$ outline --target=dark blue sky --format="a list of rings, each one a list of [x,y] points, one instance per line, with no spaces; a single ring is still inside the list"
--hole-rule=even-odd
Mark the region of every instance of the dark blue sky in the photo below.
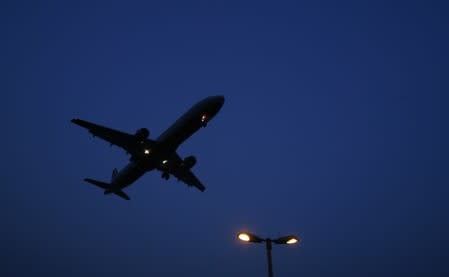
[[[446,1],[275,1],[264,3],[257,1],[153,1],[132,2],[4,1],[0,4],[2,43],[2,146],[1,171],[2,188],[0,242],[0,276],[262,276],[267,273],[264,245],[241,245],[234,236],[239,230],[250,230],[263,237],[296,234],[304,240],[300,247],[274,246],[273,253],[275,276],[449,276],[449,172],[448,94],[449,90],[449,7]],[[199,161],[194,170],[208,188],[203,193],[172,180],[162,180],[159,173],[148,173],[125,191],[133,198],[128,202],[116,197],[104,197],[101,190],[82,181],[86,177],[108,181],[114,167],[122,168],[129,158],[123,151],[89,135],[86,131],[70,123],[70,119],[77,117],[129,132],[146,126],[155,138],[192,105],[204,97],[219,94],[226,95],[225,106],[208,127],[199,131],[179,149],[180,156],[195,155]]]

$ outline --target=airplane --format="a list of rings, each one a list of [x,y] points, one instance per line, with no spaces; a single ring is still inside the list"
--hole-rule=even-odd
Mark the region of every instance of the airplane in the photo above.
[[[129,196],[121,190],[133,183],[144,174],[155,169],[162,172],[162,178],[168,180],[171,175],[184,182],[189,186],[193,186],[197,188],[201,191],[205,191],[205,187],[200,181],[191,171],[197,160],[193,155],[182,159],[176,152],[179,146],[187,139],[202,127],[206,127],[208,122],[218,113],[224,103],[224,96],[209,96],[199,102],[193,106],[155,140],[149,138],[150,133],[147,128],[140,128],[133,134],[126,133],[79,119],[72,119],[71,122],[87,129],[94,137],[98,137],[109,142],[111,146],[115,145],[124,149],[127,153],[131,155],[129,163],[120,171],[116,169],[113,170],[110,183],[94,180],[87,177],[83,180],[104,190],[104,195],[112,193],[126,200],[130,200]]]

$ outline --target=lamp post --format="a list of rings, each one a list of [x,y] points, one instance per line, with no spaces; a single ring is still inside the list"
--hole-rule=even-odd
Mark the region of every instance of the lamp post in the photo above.
[[[269,277],[273,277],[272,254],[271,256],[272,245],[273,241],[276,244],[294,244],[299,243],[299,239],[295,236],[294,235],[286,236],[275,239],[268,238],[264,239],[261,238],[251,233],[247,232],[240,232],[237,236],[239,239],[245,242],[249,242],[258,243],[265,242],[266,244],[267,255],[268,263],[268,275]]]

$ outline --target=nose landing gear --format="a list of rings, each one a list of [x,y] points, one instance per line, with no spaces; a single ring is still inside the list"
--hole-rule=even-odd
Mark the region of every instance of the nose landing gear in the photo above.
[[[168,180],[170,176],[168,172],[163,172],[161,176],[163,179]]]
[[[203,114],[201,118],[201,123],[202,127],[206,127],[207,125],[208,116],[205,114]]]

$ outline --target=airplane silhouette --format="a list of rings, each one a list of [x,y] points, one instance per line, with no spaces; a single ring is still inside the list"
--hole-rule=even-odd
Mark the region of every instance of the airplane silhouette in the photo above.
[[[210,96],[200,101],[192,107],[155,140],[149,139],[150,131],[146,128],[141,128],[136,131],[134,135],[102,126],[79,119],[72,119],[71,122],[87,129],[94,137],[98,137],[122,148],[131,155],[130,162],[120,172],[116,169],[113,170],[110,183],[95,180],[87,178],[83,180],[104,189],[104,195],[112,193],[117,195],[126,200],[130,200],[129,196],[124,193],[122,189],[130,185],[145,173],[154,169],[158,170],[162,172],[162,178],[168,180],[171,174],[189,186],[194,186],[201,191],[205,190],[204,186],[195,175],[191,171],[192,167],[196,164],[196,158],[193,156],[189,156],[183,159],[176,153],[177,148],[194,133],[202,127],[206,127],[207,123],[218,113],[224,103],[224,96]]]

